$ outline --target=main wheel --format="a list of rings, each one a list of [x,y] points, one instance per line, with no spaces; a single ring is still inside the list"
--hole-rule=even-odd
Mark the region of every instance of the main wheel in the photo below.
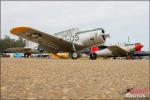
[[[91,53],[90,55],[90,59],[95,60],[97,58],[97,54],[95,53]]]
[[[80,57],[80,54],[77,52],[73,52],[70,54],[72,59],[76,59]]]

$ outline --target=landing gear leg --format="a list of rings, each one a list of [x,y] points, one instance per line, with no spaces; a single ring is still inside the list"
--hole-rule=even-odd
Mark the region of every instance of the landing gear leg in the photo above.
[[[91,47],[90,51],[91,49],[90,58],[91,60],[95,60],[97,58],[97,54],[95,53],[98,49],[98,46],[96,45],[92,47]]]

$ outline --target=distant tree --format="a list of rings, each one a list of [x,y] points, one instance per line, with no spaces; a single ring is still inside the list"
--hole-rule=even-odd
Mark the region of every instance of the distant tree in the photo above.
[[[20,39],[16,40],[16,47],[24,47],[25,45],[25,43],[22,38],[18,38]]]
[[[19,40],[12,39],[8,36],[7,35],[4,39],[0,39],[0,54],[2,54],[5,49],[9,48],[20,47],[24,47],[25,45],[25,44],[22,38],[17,39]]]

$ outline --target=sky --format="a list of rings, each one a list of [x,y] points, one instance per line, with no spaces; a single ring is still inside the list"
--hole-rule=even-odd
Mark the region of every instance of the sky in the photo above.
[[[46,33],[51,34],[68,29],[73,28],[79,28],[79,30],[86,30],[96,28],[104,28],[104,29],[110,36],[111,37],[106,40],[106,44],[126,43],[128,43],[128,35],[129,37],[130,43],[134,43],[139,42],[144,45],[143,51],[144,50],[149,50],[149,1],[1,1],[1,36],[3,37],[6,35],[8,35],[12,38],[16,39],[18,37],[10,34],[10,30],[14,27],[22,26],[26,26],[34,28],[38,30]]]

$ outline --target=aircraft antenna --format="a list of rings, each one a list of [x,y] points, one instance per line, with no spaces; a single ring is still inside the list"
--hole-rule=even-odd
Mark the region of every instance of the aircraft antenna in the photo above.
[[[128,37],[128,44],[130,44],[129,35]]]

